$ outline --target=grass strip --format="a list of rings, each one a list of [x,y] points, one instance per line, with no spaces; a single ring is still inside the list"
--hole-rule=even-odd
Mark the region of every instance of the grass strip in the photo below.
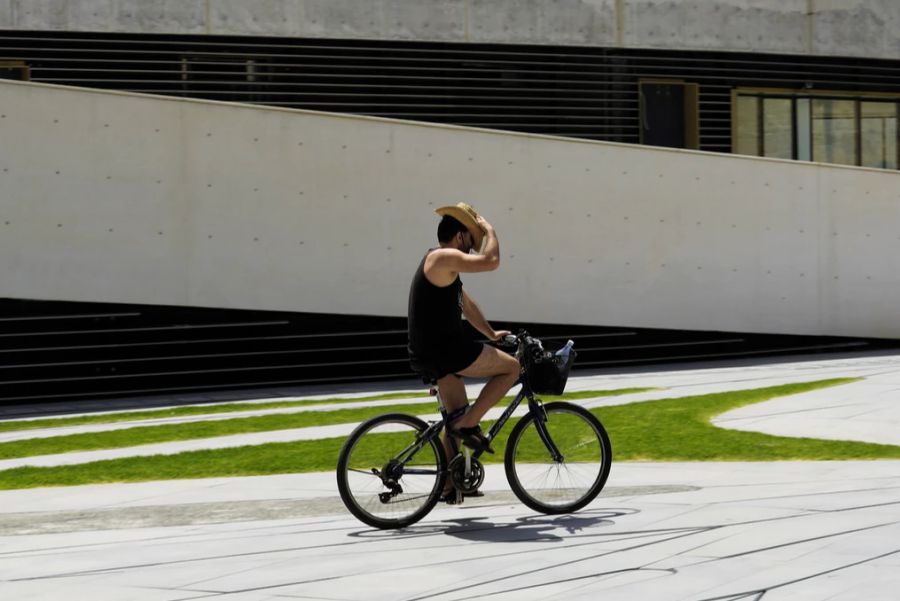
[[[175,407],[157,410],[133,411],[129,412],[27,420],[0,421],[0,432],[7,432],[34,429],[41,429],[105,423],[119,423],[152,419],[162,419],[175,417],[222,414],[236,412],[356,402],[385,401],[428,397],[427,392],[397,392],[351,398],[341,397],[319,399],[289,400],[251,403],[246,402]],[[580,391],[566,394],[566,398],[571,400],[654,390],[654,388],[633,388],[608,391]]]
[[[0,432],[61,427],[103,423],[117,423],[150,419],[202,415],[211,415],[224,413],[308,406],[312,405],[404,399],[428,397],[427,392],[401,392],[351,398],[341,397],[335,398],[296,400],[288,400],[253,403],[236,403],[196,405],[163,409],[67,417],[26,420],[0,421]]]
[[[852,379],[833,379],[813,382],[599,408],[592,411],[601,419],[611,436],[614,460],[677,461],[835,460],[900,458],[900,446],[855,442],[783,437],[721,429],[709,424],[710,417],[736,408],[778,397],[856,381]],[[196,451],[164,456],[127,458],[70,466],[41,468],[29,467],[0,471],[0,489],[195,478],[224,477],[327,471],[333,471],[344,437],[318,440],[279,443],[206,451]],[[508,423],[494,445],[499,451],[505,444],[505,437],[513,425]],[[486,462],[502,462],[502,452],[484,457]]]
[[[403,405],[379,405],[370,407],[257,416],[174,424],[143,426],[100,432],[94,432],[42,438],[37,438],[0,443],[0,459],[7,459],[72,452],[120,448],[140,445],[289,429],[359,422],[379,414],[391,411],[399,411],[415,414],[429,414],[437,412],[437,404],[433,399],[423,403]],[[543,397],[549,400],[564,398],[571,400],[625,394],[645,389],[621,389],[572,392],[556,397]],[[500,404],[507,404],[513,397],[505,397]]]

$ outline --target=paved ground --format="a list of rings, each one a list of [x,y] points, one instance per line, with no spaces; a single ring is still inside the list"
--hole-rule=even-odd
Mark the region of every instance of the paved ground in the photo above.
[[[0,492],[0,595],[4,599],[180,600],[214,598],[242,601],[273,599],[341,600],[372,599],[488,599],[884,600],[900,598],[900,461],[858,462],[615,464],[605,492],[585,510],[570,516],[541,516],[525,508],[510,494],[501,471],[489,469],[483,499],[457,507],[441,507],[412,529],[375,532],[352,519],[337,502],[333,474],[148,483]],[[609,374],[573,379],[569,390],[660,385],[668,390],[631,396],[629,401],[842,376],[865,376],[865,381],[764,403],[719,417],[719,425],[784,434],[900,443],[900,355],[876,354],[847,358],[645,373]],[[597,399],[586,404],[623,401]]]

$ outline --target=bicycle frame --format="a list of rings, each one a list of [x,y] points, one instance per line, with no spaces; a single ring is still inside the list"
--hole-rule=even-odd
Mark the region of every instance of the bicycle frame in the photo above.
[[[533,395],[524,377],[520,377],[521,388],[510,404],[485,435],[488,440],[492,440],[496,437],[524,399],[528,400],[529,412],[535,416],[535,426],[538,434],[554,461],[562,462],[564,458],[550,437],[544,425],[546,418],[543,406]],[[441,404],[442,420],[433,423],[419,436],[415,442],[401,451],[395,458],[396,463],[391,466],[391,474],[385,470],[379,475],[387,485],[389,480],[398,475],[394,470],[407,474],[433,474],[434,470],[405,467],[407,463],[414,457],[423,446],[439,436],[446,423],[447,413]],[[475,451],[470,456],[475,459],[479,458],[485,451]]]
[[[509,419],[524,399],[528,400],[529,412],[534,415],[535,427],[539,437],[555,462],[563,462],[564,458],[551,438],[544,424],[547,418],[543,406],[539,400],[535,399],[525,376],[524,367],[516,384],[521,384],[521,387],[511,403],[491,427],[485,436],[490,441],[494,440]],[[399,453],[395,459],[396,463],[392,467],[408,474],[432,474],[433,470],[410,468],[406,468],[406,465],[424,445],[440,435],[441,431],[445,426],[449,428],[448,415],[438,391],[437,398],[439,404],[442,420],[433,423],[417,438],[416,442],[409,446]],[[479,459],[485,451],[466,452],[466,468],[468,472],[470,458]],[[387,485],[387,479],[395,474],[382,473],[381,478]],[[453,457],[447,457],[448,462]]]
[[[524,398],[528,399],[529,412],[535,416],[535,426],[539,436],[554,461],[559,462],[564,459],[550,437],[544,425],[546,421],[546,414],[541,403],[535,399],[524,376],[520,376],[519,382],[522,386],[514,399],[500,417],[491,427],[486,435],[487,439],[491,441],[497,436]],[[476,451],[473,456],[477,459],[482,455],[484,451]]]

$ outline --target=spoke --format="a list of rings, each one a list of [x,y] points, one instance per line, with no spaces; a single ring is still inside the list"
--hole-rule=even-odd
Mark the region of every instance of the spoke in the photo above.
[[[401,499],[392,498],[390,504],[394,504],[404,502],[408,502],[415,501],[421,499],[427,499],[431,494],[420,494],[415,496],[409,495],[404,495]]]
[[[373,469],[364,470],[352,468],[347,468],[347,472],[352,472],[359,473],[380,478],[380,473]]]

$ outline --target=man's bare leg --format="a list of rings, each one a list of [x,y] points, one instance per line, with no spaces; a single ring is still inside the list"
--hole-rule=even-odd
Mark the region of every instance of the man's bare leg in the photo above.
[[[440,394],[443,407],[449,413],[467,406],[468,402],[467,394],[465,388],[462,378],[454,374],[450,374],[436,381]],[[454,450],[451,438],[445,429],[442,438],[442,442],[447,460],[451,460],[454,455]],[[442,492],[442,496],[447,494],[453,490],[453,485],[449,478],[445,484]]]
[[[485,345],[476,361],[459,374],[474,377],[489,377],[490,379],[484,387],[474,405],[470,407],[469,411],[452,423],[453,429],[476,426],[488,410],[497,403],[515,382],[519,374],[519,364],[517,360],[491,346]],[[457,375],[451,374],[438,380],[437,383],[445,410],[449,413],[469,405],[463,379]],[[451,440],[445,431],[443,442],[445,453],[448,459],[452,459],[453,449]],[[447,495],[454,487],[448,480],[441,495]]]
[[[519,375],[520,367],[516,359],[492,346],[485,345],[477,359],[468,367],[459,373],[463,376],[485,378],[490,378],[479,394],[478,398],[467,413],[453,423],[453,428],[472,427],[477,425],[491,407],[497,404],[515,383]]]
[[[469,404],[464,383],[462,378],[454,374],[450,374],[438,380],[437,385],[440,392],[442,404],[448,414],[465,407]],[[448,460],[452,459],[452,450],[449,438],[445,433],[443,442],[444,444],[445,454]]]

